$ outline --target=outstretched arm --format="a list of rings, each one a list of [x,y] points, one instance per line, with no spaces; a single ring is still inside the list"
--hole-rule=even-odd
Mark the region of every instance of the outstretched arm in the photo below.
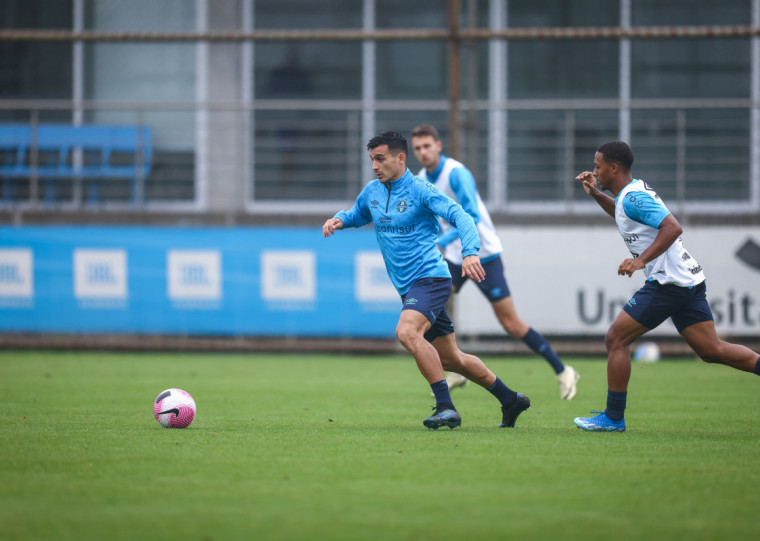
[[[365,203],[367,190],[370,185],[367,185],[362,191],[357,198],[352,208],[347,211],[343,210],[337,213],[323,224],[323,237],[327,238],[335,233],[336,230],[345,228],[360,227],[369,223],[373,220]]]
[[[615,200],[611,197],[598,189],[596,179],[591,172],[586,171],[576,176],[576,179],[581,181],[585,192],[594,199],[605,212],[614,218],[615,216]]]
[[[343,229],[343,222],[339,219],[333,218],[329,218],[323,225],[323,237],[326,238],[334,234],[336,230]]]

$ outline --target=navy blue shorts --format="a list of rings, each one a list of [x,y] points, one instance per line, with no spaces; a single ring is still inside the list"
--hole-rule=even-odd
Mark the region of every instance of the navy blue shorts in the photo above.
[[[446,310],[446,304],[451,294],[452,288],[452,282],[450,278],[423,278],[416,280],[407,293],[402,296],[402,311],[409,309],[417,311],[426,316],[433,326],[425,333],[424,337],[429,343],[437,338],[454,332],[454,326]]]
[[[477,286],[492,304],[511,295],[506,280],[503,265],[500,256],[497,256],[492,259],[481,263],[486,273],[485,279],[481,282],[476,282]],[[452,278],[452,282],[455,292],[458,293],[462,285],[469,279],[466,276],[462,277],[462,266],[447,261]]]
[[[706,282],[690,287],[684,287],[671,284],[661,284],[655,281],[648,281],[640,288],[622,309],[639,323],[650,329],[654,329],[670,317],[679,333],[684,329],[693,324],[713,320],[713,315],[706,299]]]

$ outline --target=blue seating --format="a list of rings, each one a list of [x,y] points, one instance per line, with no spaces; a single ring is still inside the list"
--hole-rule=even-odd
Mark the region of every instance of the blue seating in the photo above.
[[[136,182],[139,177],[146,178],[151,169],[153,154],[151,128],[146,126],[116,125],[90,125],[40,124],[35,126],[30,124],[0,124],[0,177],[3,181],[3,200],[6,204],[13,199],[10,179],[31,178],[33,170],[33,149],[37,151],[36,168],[37,178],[45,181],[47,189],[46,200],[50,203],[55,193],[55,180],[65,178],[86,178],[90,184],[88,202],[95,202],[98,198],[94,179],[131,179],[132,201],[136,196]],[[76,163],[74,156],[77,151],[81,151],[81,163]]]

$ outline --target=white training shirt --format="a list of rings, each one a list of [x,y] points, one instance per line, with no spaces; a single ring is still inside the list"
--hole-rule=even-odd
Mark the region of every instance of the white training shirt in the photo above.
[[[460,161],[441,155],[439,164],[434,172],[428,173],[424,167],[419,171],[418,176],[432,183],[446,195],[461,205],[464,209],[475,221],[481,242],[481,248],[479,254],[481,261],[487,261],[496,257],[504,250],[497,235],[490,215],[478,192],[474,178],[469,170]],[[439,238],[439,244],[444,250],[444,258],[454,264],[461,265],[463,260],[461,241],[456,231],[448,222],[441,220],[441,234]]]
[[[615,219],[620,233],[633,257],[637,257],[653,243],[663,219],[668,216],[670,212],[655,191],[642,180],[633,179],[618,195],[615,201]],[[705,277],[701,267],[697,262],[685,249],[680,236],[663,254],[646,264],[643,271],[649,281],[656,281],[662,284],[673,284],[684,287],[689,287],[697,285],[704,281]]]

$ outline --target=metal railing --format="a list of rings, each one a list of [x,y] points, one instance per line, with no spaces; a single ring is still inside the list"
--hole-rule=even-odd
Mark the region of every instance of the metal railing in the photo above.
[[[186,127],[193,130],[193,119],[198,110],[231,112],[250,121],[223,127],[231,133],[210,132],[210,140],[241,135],[244,142],[212,157],[210,189],[220,188],[222,182],[240,185],[238,192],[247,194],[245,205],[247,212],[296,212],[322,213],[352,200],[367,180],[363,167],[367,160],[361,128],[361,102],[310,102],[311,110],[300,109],[305,103],[254,102],[248,103],[171,104],[132,104],[80,104],[86,113],[106,113],[150,125],[155,134],[153,165],[147,177],[131,179],[140,187],[131,195],[128,183],[98,178],[99,201],[90,200],[89,208],[182,211],[199,209],[199,152],[194,138],[186,138],[187,145],[176,144]],[[631,102],[631,137],[636,153],[636,175],[651,182],[669,203],[683,212],[715,214],[757,213],[758,179],[751,177],[751,100],[635,100]],[[500,179],[489,171],[487,156],[491,139],[486,125],[476,125],[472,136],[465,139],[461,155],[476,157],[469,164],[491,209],[496,213],[584,214],[595,210],[572,178],[578,171],[591,168],[595,147],[618,134],[618,100],[558,100],[528,101],[514,100],[501,103],[475,102],[476,112],[485,115],[496,106],[507,112],[506,174]],[[88,209],[88,187],[75,178],[50,181],[36,176],[12,181],[12,193],[6,192],[8,182],[2,183],[0,198],[5,208]],[[28,110],[30,124],[39,123],[49,111],[70,111],[71,103],[4,103],[0,107]],[[377,111],[419,111],[415,103],[377,102]],[[424,104],[429,112],[444,113],[448,104],[442,100]],[[153,123],[148,120],[158,112],[174,115]],[[33,169],[42,154],[29,152]],[[231,177],[222,179],[213,176],[215,169]],[[442,131],[445,144],[450,141],[450,132]],[[55,198],[45,191],[55,189]],[[412,169],[419,165],[410,158]]]

